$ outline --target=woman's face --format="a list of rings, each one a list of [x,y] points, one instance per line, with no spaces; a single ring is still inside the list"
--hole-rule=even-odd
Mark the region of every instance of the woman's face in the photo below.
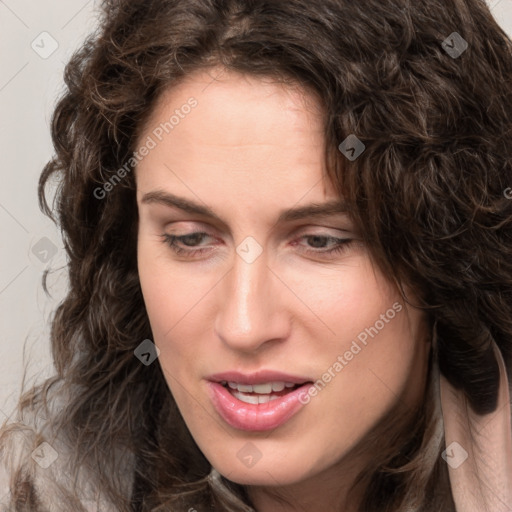
[[[205,456],[219,472],[235,482],[265,486],[297,484],[341,468],[351,450],[398,400],[411,405],[420,401],[425,380],[428,344],[425,340],[422,315],[408,307],[382,273],[371,264],[369,253],[325,175],[322,119],[313,95],[262,79],[224,72],[214,80],[212,72],[200,71],[161,96],[138,142],[146,147],[136,170],[139,215],[138,266],[143,294],[162,370],[187,426]]]

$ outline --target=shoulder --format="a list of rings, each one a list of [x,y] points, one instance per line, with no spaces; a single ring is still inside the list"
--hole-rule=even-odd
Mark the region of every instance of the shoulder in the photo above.
[[[92,472],[85,467],[71,467],[73,458],[73,447],[65,440],[65,436],[55,432],[41,409],[24,409],[17,421],[4,423],[0,430],[0,512],[16,512],[20,511],[43,512],[111,512],[116,509],[101,494],[101,484]],[[127,478],[125,492],[130,493],[130,483]]]

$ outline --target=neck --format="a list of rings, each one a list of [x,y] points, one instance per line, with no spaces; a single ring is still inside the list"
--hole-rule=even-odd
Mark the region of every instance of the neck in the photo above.
[[[350,464],[344,463],[342,468],[341,464],[298,483],[281,486],[250,486],[247,490],[256,512],[358,512],[358,504],[360,496],[357,491],[349,494],[349,489],[353,484],[356,476],[362,468],[361,464]]]

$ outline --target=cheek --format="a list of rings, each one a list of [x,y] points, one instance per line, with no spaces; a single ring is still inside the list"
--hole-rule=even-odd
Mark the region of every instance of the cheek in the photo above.
[[[304,289],[319,315],[331,332],[322,336],[322,344],[318,352],[318,360],[324,361],[323,367],[319,365],[320,379],[325,385],[311,401],[310,406],[314,416],[323,415],[326,420],[324,428],[333,434],[342,431],[349,445],[354,442],[392,406],[398,399],[421,385],[421,380],[416,381],[414,376],[423,374],[427,354],[424,349],[419,330],[421,315],[405,308],[405,304],[396,290],[380,273],[374,272],[369,261],[361,261],[359,265],[354,265],[344,271],[333,285],[321,282]],[[317,321],[318,333],[327,331]],[[328,405],[330,414],[326,416],[322,408]]]
[[[139,239],[138,256],[138,265],[141,288],[155,343],[160,350],[159,361],[165,372],[175,374],[183,365],[183,360],[196,361],[200,354],[199,347],[193,342],[200,339],[197,331],[208,324],[209,313],[207,296],[214,284],[206,271],[202,276],[195,266],[182,263],[172,263],[165,245],[142,237]]]
[[[391,319],[375,332],[376,321],[390,304],[386,304],[383,310],[377,310],[378,315],[372,317],[362,331],[366,336],[360,336],[364,343],[353,335],[340,351],[343,361],[343,368],[333,380],[325,400],[332,404],[331,428],[333,432],[341,427],[348,445],[357,442],[365,432],[380,420],[389,409],[398,401],[411,406],[417,405],[421,390],[426,369],[427,353],[418,337],[416,329],[412,328],[406,312],[405,307]]]
[[[173,324],[186,314],[187,308],[198,288],[198,281],[196,277],[192,287],[189,275],[175,265],[171,265],[170,251],[165,244],[157,240],[155,235],[151,235],[144,233],[139,233],[138,248],[138,269],[140,282],[148,315],[150,319],[154,335],[161,335],[173,327]]]
[[[176,321],[178,312],[176,308],[180,305],[177,299],[180,292],[180,283],[172,278],[165,266],[163,261],[159,260],[147,245],[139,241],[138,262],[139,278],[146,308],[154,336],[161,337],[168,330],[172,328],[172,324]]]
[[[300,271],[283,269],[281,273],[284,277],[284,281],[290,284],[295,294],[303,302],[302,311],[305,305],[311,313],[307,315],[300,315],[302,325],[306,325],[306,318],[311,318],[308,328],[315,331],[315,338],[320,337],[324,344],[324,349],[344,350],[345,344],[349,350],[351,340],[356,338],[364,329],[372,325],[400,298],[388,282],[373,268],[368,256],[358,253],[337,267],[312,274],[311,270],[305,268]]]

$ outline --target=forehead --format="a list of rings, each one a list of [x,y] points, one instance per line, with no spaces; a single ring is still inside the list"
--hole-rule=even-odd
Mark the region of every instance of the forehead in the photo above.
[[[315,95],[299,87],[280,83],[273,79],[250,76],[223,70],[210,69],[196,72],[163,92],[158,99],[139,139],[140,145],[149,137],[157,139],[154,148],[137,166],[139,184],[151,185],[163,179],[176,181],[177,175],[197,187],[209,186],[209,194],[218,189],[219,181],[234,188],[251,186],[268,195],[269,187],[295,189],[297,194],[303,194],[325,176],[324,128],[321,106]],[[170,167],[175,176],[170,176]]]
[[[318,96],[313,91],[304,88],[295,83],[285,84],[274,78],[248,75],[216,67],[196,71],[166,89],[160,94],[144,127],[143,132],[147,132],[162,122],[168,121],[173,113],[180,114],[180,109],[193,99],[197,104],[189,117],[193,120],[186,123],[182,121],[173,128],[173,132],[189,135],[186,127],[200,123],[213,124],[220,128],[213,133],[205,130],[194,133],[200,138],[201,134],[220,135],[225,145],[248,144],[267,139],[269,130],[287,130],[297,132],[322,132],[323,111]]]

